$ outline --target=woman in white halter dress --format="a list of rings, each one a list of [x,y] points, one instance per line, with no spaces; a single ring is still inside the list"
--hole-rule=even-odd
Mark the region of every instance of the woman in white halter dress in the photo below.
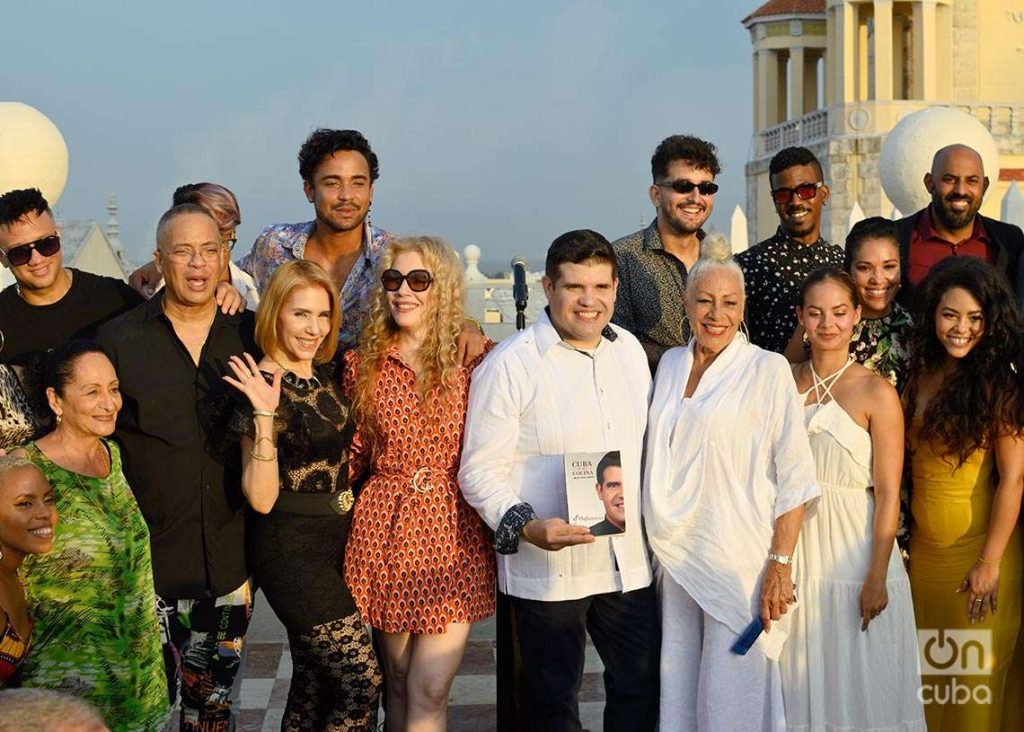
[[[818,504],[805,519],[795,555],[799,603],[781,661],[787,728],[791,730],[925,730],[923,711],[919,696],[918,646],[908,577],[894,540],[898,510],[898,487],[903,448],[902,414],[895,390],[884,380],[846,358],[848,339],[860,312],[841,274],[813,274],[804,288],[800,313],[812,345],[812,361],[797,367],[794,374],[806,400],[805,419],[822,495]]]

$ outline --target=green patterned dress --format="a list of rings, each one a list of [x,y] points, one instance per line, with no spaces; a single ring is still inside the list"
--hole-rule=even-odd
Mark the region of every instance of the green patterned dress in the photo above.
[[[156,611],[148,528],[123,475],[119,449],[115,443],[104,440],[112,459],[108,478],[89,477],[68,471],[49,460],[34,443],[26,444],[27,458],[37,465],[53,485],[59,517],[52,549],[48,554],[27,556],[21,571],[31,613],[35,619],[32,651],[21,672],[22,685],[55,689],[86,698],[98,707],[112,730],[160,730],[170,716]]]

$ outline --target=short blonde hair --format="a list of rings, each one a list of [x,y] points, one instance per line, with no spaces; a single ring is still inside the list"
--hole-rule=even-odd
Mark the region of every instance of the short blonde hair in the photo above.
[[[256,344],[264,354],[271,354],[280,346],[280,340],[277,330],[278,317],[288,298],[294,290],[300,287],[321,287],[327,292],[330,303],[330,328],[314,357],[314,363],[321,364],[328,362],[334,357],[342,316],[340,302],[335,284],[321,266],[308,260],[294,260],[279,266],[271,277],[263,294],[256,314],[255,337]]]

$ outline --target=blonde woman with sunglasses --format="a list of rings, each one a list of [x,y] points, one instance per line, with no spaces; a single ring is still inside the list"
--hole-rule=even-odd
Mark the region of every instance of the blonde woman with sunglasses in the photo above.
[[[393,241],[383,256],[381,280],[358,351],[345,354],[345,390],[352,400],[356,421],[349,462],[354,477],[366,466],[370,475],[358,498],[345,560],[345,578],[363,618],[378,631],[386,677],[388,730],[445,730],[448,692],[465,650],[471,624],[494,613],[494,562],[491,533],[461,495],[457,482],[470,375],[475,364],[465,368],[457,357],[457,338],[464,319],[464,280],[458,256],[445,242],[431,236]]]

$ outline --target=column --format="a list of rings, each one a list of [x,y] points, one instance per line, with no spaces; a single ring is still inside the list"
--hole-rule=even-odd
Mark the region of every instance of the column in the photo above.
[[[836,59],[838,52],[838,45],[836,39],[836,30],[837,16],[835,7],[827,7],[827,31],[826,50],[824,51],[825,65],[824,71],[825,77],[823,106],[831,105],[836,100]]]
[[[834,100],[839,103],[849,103],[854,101],[856,76],[857,50],[856,46],[857,36],[856,9],[851,3],[836,7],[835,22],[836,31],[834,39],[837,43],[835,50],[842,52],[837,54],[834,62],[835,76],[835,85]]]
[[[816,111],[820,106],[824,106],[823,102],[819,102],[818,95],[818,63],[821,56],[821,52],[813,52],[805,55],[803,74],[804,82],[804,93],[803,104],[804,114]]]
[[[753,82],[753,127],[755,132],[762,130],[761,121],[761,110],[763,103],[762,81],[760,71],[760,53],[756,51],[752,54]]]
[[[874,0],[874,81],[875,99],[884,101],[893,100],[893,0]]]
[[[789,119],[797,119],[809,111],[805,106],[805,50],[802,46],[790,49],[789,68],[789,95],[790,106]]]
[[[923,100],[932,100],[936,98],[937,83],[936,60],[936,11],[935,0],[920,0],[913,7],[913,53],[914,63],[913,76],[913,98]]]
[[[758,129],[763,130],[780,122],[778,115],[780,97],[779,92],[779,53],[769,50],[759,50],[757,54],[758,58],[759,90]]]

